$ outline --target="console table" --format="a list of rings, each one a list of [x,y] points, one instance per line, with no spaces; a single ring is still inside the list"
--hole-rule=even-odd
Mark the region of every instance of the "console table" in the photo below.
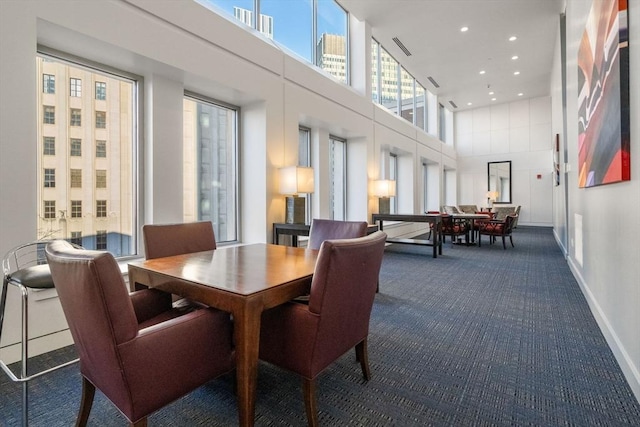
[[[309,236],[310,229],[310,225],[306,224],[278,223],[273,223],[272,240],[272,244],[279,244],[279,237],[282,235],[288,235],[292,236],[292,246],[298,246],[298,236]],[[367,234],[370,234],[378,230],[378,226],[374,224],[369,224],[367,230]]]
[[[380,231],[383,231],[383,225],[384,221],[403,222],[424,222],[433,224],[432,231],[432,240],[403,238],[387,238],[388,243],[410,244],[417,245],[425,245],[433,247],[433,258],[437,258],[438,254],[442,255],[442,246],[441,229],[442,217],[438,214],[372,214],[372,220],[374,223],[378,222]]]

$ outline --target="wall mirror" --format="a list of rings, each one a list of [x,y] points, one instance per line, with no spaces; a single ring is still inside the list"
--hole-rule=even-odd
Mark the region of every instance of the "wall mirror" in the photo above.
[[[504,203],[502,204],[512,203],[511,180],[511,161],[501,161],[499,162],[488,162],[488,191],[487,198],[492,199],[493,203]]]

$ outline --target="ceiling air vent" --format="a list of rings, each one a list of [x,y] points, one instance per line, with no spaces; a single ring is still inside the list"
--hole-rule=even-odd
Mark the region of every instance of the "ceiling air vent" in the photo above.
[[[412,54],[400,40],[396,37],[395,37],[392,39],[405,54],[407,56],[411,56]]]
[[[450,105],[454,108],[458,108],[456,104],[452,101],[449,101]]]
[[[439,88],[440,87],[438,83],[431,77],[428,77],[428,80],[432,83],[435,88]]]

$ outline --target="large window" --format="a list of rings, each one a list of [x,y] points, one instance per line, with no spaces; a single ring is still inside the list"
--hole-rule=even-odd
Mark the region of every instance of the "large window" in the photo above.
[[[310,129],[303,127],[299,127],[299,136],[298,159],[298,165],[300,166],[311,167],[311,133]],[[306,203],[305,206],[306,210],[305,215],[306,223],[310,225],[312,218],[312,194],[305,194]]]
[[[330,196],[331,219],[338,220],[346,220],[347,181],[346,179],[347,151],[347,143],[345,140],[331,136],[330,141]]]
[[[237,109],[229,107],[196,95],[188,94],[183,101],[184,113],[183,123],[184,129],[183,143],[184,151],[184,221],[207,220],[212,221],[217,241],[222,242],[236,241],[238,237],[237,220]]]
[[[267,37],[274,40],[297,55],[331,74],[344,83],[349,84],[348,69],[348,13],[334,0],[195,0],[206,6],[213,5],[215,11],[222,11],[231,17],[259,31]],[[259,12],[259,19],[256,19],[256,7]]]
[[[61,238],[74,241],[88,249],[107,249],[117,257],[136,254],[134,234],[136,228],[136,167],[138,82],[135,77],[87,63],[71,62],[64,58],[44,52],[36,57],[38,80],[44,87],[38,91],[37,101],[45,116],[37,127],[39,145],[38,169],[43,174],[37,181],[46,183],[36,191],[39,203],[37,239]],[[101,110],[96,112],[93,97],[100,99],[107,86],[114,88],[109,98],[100,101]],[[47,95],[47,86],[57,82],[60,92],[71,96],[53,97]],[[55,120],[55,109],[70,112],[70,120]],[[94,159],[106,155],[106,142],[107,136],[112,150],[108,159]],[[80,104],[88,116],[97,119],[80,121]],[[55,139],[70,142],[60,145],[55,149]],[[82,90],[82,82],[97,90]],[[75,219],[73,227],[65,222],[70,216]],[[82,140],[91,148],[95,145],[96,150],[82,148]],[[105,111],[109,111],[117,120],[110,120]],[[82,186],[83,176],[88,181]]]
[[[43,74],[43,93],[52,94],[56,93],[55,92],[55,76],[53,75],[47,74]]]
[[[384,48],[380,47],[380,101],[382,105],[391,111],[397,114],[398,112],[399,88],[399,64]]]
[[[396,182],[396,194],[400,184],[398,181],[398,158],[396,154],[391,153],[389,160],[389,179]],[[397,196],[391,196],[390,199],[390,213],[394,214],[398,212],[398,203]]]

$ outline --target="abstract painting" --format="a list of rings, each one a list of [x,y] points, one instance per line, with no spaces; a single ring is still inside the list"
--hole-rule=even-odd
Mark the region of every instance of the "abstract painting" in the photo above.
[[[581,41],[578,54],[578,117],[579,135],[578,139],[579,187],[583,188],[623,181],[630,180],[630,138],[629,91],[629,61],[627,0],[599,0],[593,2]]]

